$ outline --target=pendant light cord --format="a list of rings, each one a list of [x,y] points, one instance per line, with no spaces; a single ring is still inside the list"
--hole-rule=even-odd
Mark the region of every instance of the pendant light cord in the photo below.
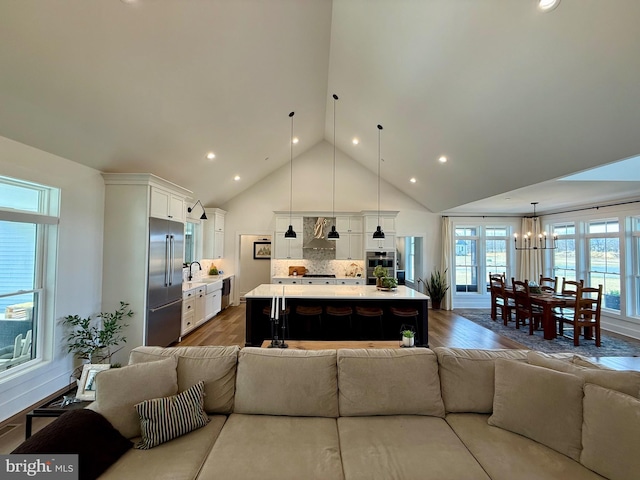
[[[333,186],[332,209],[332,216],[335,217],[335,185],[336,157],[336,101],[338,100],[338,96],[335,94],[332,95],[334,100],[333,105],[333,165]]]
[[[291,124],[290,147],[290,220],[289,224],[292,225],[292,191],[293,187],[292,172],[293,147],[293,141],[294,121],[293,119],[295,112],[292,112],[288,115],[291,119]]]
[[[384,128],[380,125],[377,125],[378,131],[378,156],[379,160],[378,165],[378,226],[380,226],[380,182],[381,162],[381,146],[380,148],[381,142],[380,138],[381,136],[381,130]]]

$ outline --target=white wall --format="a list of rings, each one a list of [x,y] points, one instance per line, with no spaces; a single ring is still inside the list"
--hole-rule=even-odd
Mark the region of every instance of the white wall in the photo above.
[[[0,422],[69,384],[74,361],[66,352],[59,323],[60,318],[70,314],[86,316],[99,312],[101,307],[104,183],[98,171],[0,136],[0,175],[26,180],[61,189],[61,204],[57,259],[57,277],[53,318],[46,318],[47,326],[53,330],[53,336],[45,347],[46,360],[38,365],[30,368],[22,375],[15,375],[0,381]]]
[[[267,241],[271,241],[271,236],[240,235],[240,248],[241,250],[237,286],[240,298],[259,285],[271,282],[270,273],[270,261],[266,260],[257,260],[253,258],[253,252],[254,242]]]
[[[239,242],[237,238],[240,233],[274,231],[275,227],[274,211],[288,211],[290,198],[290,167],[288,163],[221,207],[227,211],[225,222],[225,270],[237,272],[238,250]],[[297,211],[332,211],[332,183],[333,147],[328,143],[323,141],[293,160],[293,185],[292,210]],[[397,210],[396,231],[398,236],[408,235],[424,237],[424,271],[429,272],[435,267],[439,267],[440,257],[440,216],[432,213],[399,190],[382,180],[380,210]],[[335,212],[357,212],[377,209],[377,176],[338,149],[336,164]],[[393,168],[392,161],[383,163],[382,169]],[[410,184],[407,178],[407,188],[425,188]],[[375,164],[378,159],[371,159]]]

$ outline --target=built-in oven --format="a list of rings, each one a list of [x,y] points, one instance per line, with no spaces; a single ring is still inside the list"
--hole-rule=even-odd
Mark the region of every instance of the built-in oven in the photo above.
[[[367,285],[376,285],[376,278],[373,274],[375,267],[379,265],[387,269],[388,273],[388,276],[395,277],[395,251],[391,252],[379,252],[366,252],[366,258],[365,263],[366,269]]]

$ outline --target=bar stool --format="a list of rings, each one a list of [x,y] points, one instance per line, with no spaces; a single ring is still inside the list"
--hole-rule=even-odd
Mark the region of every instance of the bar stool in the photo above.
[[[349,336],[353,336],[353,331],[352,318],[353,310],[351,306],[338,306],[330,305],[325,308],[325,312],[328,321],[330,317],[336,317],[336,320],[340,320],[345,317],[349,318],[348,319],[349,325]],[[338,331],[345,328],[341,321],[337,321],[337,327]],[[343,337],[340,334],[339,337]],[[340,339],[345,339],[343,338],[337,338]]]
[[[318,327],[320,332],[322,332],[322,307],[315,305],[310,306],[302,305],[297,305],[295,308],[295,312],[297,316],[304,318],[307,324],[307,332],[311,335],[312,331],[311,317],[318,317]]]
[[[399,318],[401,325],[405,325],[406,319],[412,318],[413,323],[414,331],[418,332],[418,324],[419,312],[417,309],[409,307],[408,308],[398,307],[391,307],[390,311],[393,316]]]
[[[376,307],[368,307],[356,306],[356,314],[361,317],[360,322],[360,335],[362,338],[362,318],[369,318],[378,317],[379,323],[379,333],[380,339],[384,339],[383,326],[383,312],[382,308]]]

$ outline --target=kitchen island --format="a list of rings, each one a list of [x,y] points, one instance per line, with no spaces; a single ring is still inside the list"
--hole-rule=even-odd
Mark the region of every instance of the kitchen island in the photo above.
[[[246,346],[260,346],[265,339],[271,339],[271,322],[268,314],[262,313],[265,307],[271,308],[273,296],[282,297],[284,293],[286,305],[290,312],[286,319],[288,326],[286,338],[301,340],[311,340],[326,339],[327,330],[311,332],[295,328],[300,321],[295,312],[297,306],[321,306],[323,313],[318,321],[321,325],[326,318],[326,306],[349,306],[353,308],[352,321],[359,321],[355,312],[356,306],[381,308],[383,312],[383,339],[400,341],[399,331],[394,330],[393,324],[401,321],[391,314],[390,308],[412,308],[418,311],[416,345],[428,347],[428,296],[405,286],[399,286],[393,291],[383,291],[368,285],[290,285],[262,284],[246,294]],[[347,326],[348,319],[344,318],[345,328],[338,330],[338,335],[343,331],[345,337],[351,333]],[[332,339],[339,340],[348,340],[353,338],[336,338],[334,331]],[[414,323],[411,318],[402,323]],[[361,338],[366,341],[371,338]]]

